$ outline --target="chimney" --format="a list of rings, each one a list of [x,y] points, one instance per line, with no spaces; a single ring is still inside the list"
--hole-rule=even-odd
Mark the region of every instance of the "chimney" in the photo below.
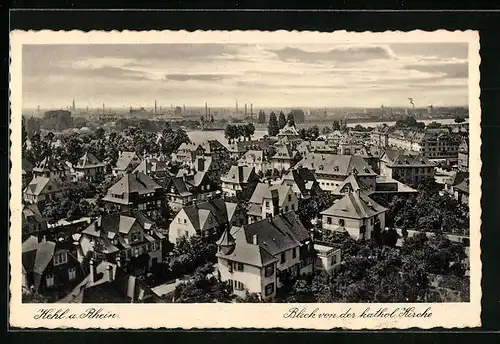
[[[253,245],[258,245],[258,238],[257,234],[254,234],[252,237],[252,241]]]
[[[108,276],[108,280],[111,282],[114,280],[113,275],[113,267],[110,265],[108,265],[106,269],[107,269]]]
[[[205,159],[203,157],[199,157],[201,158],[198,158],[198,171],[205,171]]]
[[[93,258],[91,258],[90,261],[90,279],[93,284],[96,280],[97,274],[95,263]]]
[[[245,119],[247,116],[247,105],[245,102],[245,111],[244,109],[245,113]]]
[[[273,213],[274,215],[278,215],[279,213],[279,194],[278,190],[274,189],[275,190],[271,190],[272,203],[273,207]]]
[[[250,107],[250,117],[253,118],[253,105],[251,102]]]
[[[243,181],[243,173],[244,167],[242,166],[238,166],[238,178],[240,183],[244,182]]]

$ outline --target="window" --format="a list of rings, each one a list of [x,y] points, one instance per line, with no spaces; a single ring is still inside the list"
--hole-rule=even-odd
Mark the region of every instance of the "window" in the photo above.
[[[54,266],[57,266],[63,264],[67,262],[67,254],[64,250],[64,252],[58,252],[54,257]]]
[[[155,242],[154,241],[151,245],[151,251],[155,251],[157,250],[159,245]]]
[[[285,206],[285,212],[288,212],[289,208],[288,206]]]
[[[269,283],[269,284],[265,286],[265,295],[268,296],[272,294],[273,294],[274,290],[274,283]]]
[[[177,218],[177,222],[180,223],[181,223],[181,219],[179,218]]]
[[[265,207],[268,208],[270,207],[270,202],[268,201],[265,202]]]
[[[331,225],[332,223],[332,218],[331,217],[327,217],[327,224]]]
[[[339,218],[338,223],[340,226],[344,226],[345,224],[345,220],[344,219],[340,219]]]
[[[187,222],[186,218],[185,220],[184,218],[183,223],[186,224]]]
[[[231,274],[233,271],[233,265],[231,261],[228,261],[228,270]]]
[[[288,197],[288,201],[291,202],[292,198],[291,194],[289,194]]]
[[[54,275],[50,274],[48,275],[46,275],[46,285],[47,287],[51,287],[54,286]]]
[[[76,277],[76,268],[72,267],[74,268],[69,268],[68,270],[68,274],[69,280],[74,280]]]
[[[157,206],[160,207],[161,205],[161,200],[158,200],[157,202]]]
[[[281,253],[280,262],[282,264],[286,262],[286,252],[282,252],[284,253]]]
[[[265,267],[265,277],[269,277],[273,275],[274,271],[274,264],[271,264]]]
[[[210,190],[210,185],[207,185],[206,188],[206,190]]]
[[[237,263],[237,271],[242,271],[240,272],[244,271],[244,267],[243,263]]]
[[[292,249],[292,258],[296,258],[297,254],[297,248],[296,247]]]
[[[244,290],[244,285],[243,283],[238,281],[234,281],[234,289],[237,290]]]
[[[140,233],[138,232],[133,232],[131,236],[132,243],[133,242],[135,242],[140,240],[141,238]]]

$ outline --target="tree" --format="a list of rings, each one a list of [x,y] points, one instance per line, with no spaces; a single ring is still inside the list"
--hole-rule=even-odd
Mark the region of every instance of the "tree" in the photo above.
[[[278,122],[279,128],[281,129],[287,124],[285,116],[283,112],[281,112],[279,113]]]
[[[225,137],[228,141],[228,143],[232,144],[234,137],[235,139],[235,126],[230,124],[228,124],[225,129]]]
[[[261,124],[266,122],[266,118],[265,113],[263,110],[259,110],[258,117],[258,123],[262,123]]]
[[[322,128],[321,133],[324,135],[326,135],[332,132],[332,129],[330,127],[326,126]]]
[[[105,130],[103,128],[100,128],[96,129],[96,130],[94,134],[96,138],[96,139],[100,140],[98,139],[103,139],[105,134]]]
[[[434,122],[432,122],[427,125],[427,129],[438,129],[442,127],[442,124],[438,122],[432,121]]]
[[[309,127],[307,130],[307,136],[308,140],[312,140],[310,141],[316,140],[319,136],[320,135],[318,126],[316,125],[312,127]]]
[[[341,127],[339,121],[334,120],[332,125],[333,131],[340,131],[341,129]]]
[[[269,115],[268,132],[269,136],[276,136],[279,132],[279,125],[278,121],[274,112],[271,112],[270,117]]]
[[[295,126],[295,121],[294,114],[295,113],[291,112],[287,115],[287,124],[288,122],[291,126]]]
[[[461,123],[465,122],[465,119],[464,118],[460,116],[456,116],[454,120],[455,123]]]

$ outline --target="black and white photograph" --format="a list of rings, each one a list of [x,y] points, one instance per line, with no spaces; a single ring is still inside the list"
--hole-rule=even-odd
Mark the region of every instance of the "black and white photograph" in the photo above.
[[[375,37],[343,40],[313,39],[259,40],[257,31],[251,39],[192,39],[138,43],[107,39],[91,42],[37,39],[20,44],[17,112],[11,118],[18,122],[20,179],[11,189],[19,195],[18,228],[11,227],[11,240],[16,240],[19,279],[17,286],[22,305],[51,304],[46,314],[75,305],[98,304],[93,313],[104,313],[117,304],[139,304],[137,310],[152,303],[167,307],[182,304],[275,304],[281,308],[280,319],[318,311],[308,304],[349,305],[357,317],[364,310],[365,317],[425,317],[434,311],[428,304],[468,305],[480,299],[479,218],[480,195],[478,129],[477,83],[471,92],[471,70],[478,74],[478,65],[471,65],[471,39],[435,39],[416,39]],[[394,309],[380,308],[376,304],[407,304]]]

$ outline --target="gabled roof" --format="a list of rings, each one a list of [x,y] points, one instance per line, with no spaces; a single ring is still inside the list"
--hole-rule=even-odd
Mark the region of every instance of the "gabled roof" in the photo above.
[[[361,176],[376,176],[376,174],[369,165],[362,157],[353,155],[322,154],[314,153],[305,156],[304,158],[299,161],[298,166],[306,167],[315,171],[315,173],[334,175],[346,176],[351,173],[356,173]]]
[[[254,163],[263,163],[265,158],[264,151],[260,150],[249,150],[239,159],[239,163],[245,163],[249,162]]]
[[[217,140],[213,139],[215,140],[207,140],[202,143],[201,146],[204,150],[206,154],[207,153],[209,154],[215,152],[213,151],[218,151],[222,150],[223,151],[227,151],[227,149],[222,143]]]
[[[222,181],[226,182],[239,183],[240,181],[244,183],[248,183],[251,176],[255,174],[255,169],[254,167],[242,166],[238,166],[232,165],[230,169],[226,175],[221,178]]]
[[[250,203],[258,204],[262,204],[264,199],[273,199],[273,194],[278,197],[280,207],[286,199],[286,197],[289,193],[293,193],[290,186],[284,185],[271,185],[264,183],[258,183],[255,189],[249,202]]]
[[[455,173],[451,174],[447,180],[444,182],[450,185],[455,186],[461,184],[464,180],[468,179],[469,175],[467,172],[458,171]]]
[[[455,190],[461,191],[462,193],[469,194],[469,178],[465,178],[461,183],[455,186]]]
[[[86,152],[78,161],[77,165],[75,166],[78,168],[87,168],[98,167],[102,167],[105,165],[97,159],[92,153],[88,152]]]
[[[35,204],[29,204],[23,206],[22,217],[22,221],[23,227],[27,222],[31,223],[46,224],[46,222],[41,213],[37,205]]]
[[[223,225],[228,223],[228,210],[226,204],[223,199],[218,198],[207,201],[182,207],[192,225],[197,230],[201,230],[203,227],[210,214],[213,216],[216,222],[215,226]]]
[[[33,169],[33,171],[37,172],[54,171],[65,171],[69,170],[69,167],[62,161],[55,159],[50,156],[47,156],[38,163]]]
[[[283,135],[289,136],[287,135],[295,136],[299,136],[299,134],[295,126],[290,124],[290,122],[286,122],[288,123],[279,131],[278,136],[285,136]]]
[[[161,189],[161,186],[155,182],[152,178],[141,172],[136,172],[125,175],[119,181],[109,188],[106,198],[113,195],[127,195],[136,192],[142,194],[154,193],[157,189]]]
[[[247,242],[252,242],[254,235],[256,235],[258,244],[273,256],[285,251],[301,245],[303,241],[308,240],[310,237],[308,232],[302,224],[294,212],[288,212],[288,213],[261,220],[244,226],[246,238]]]
[[[430,167],[435,166],[425,157],[417,152],[412,152],[399,149],[387,148],[384,154],[381,159],[387,163],[389,167],[414,166],[419,167],[423,166],[426,167]]]
[[[48,241],[39,243],[37,250],[33,270],[34,272],[42,275],[46,268],[51,261],[54,255],[56,244],[55,242]]]
[[[137,159],[141,160],[139,156],[138,156],[136,152],[121,152],[116,163],[115,171],[116,170],[121,171],[125,171],[130,165],[134,159],[135,158],[139,158]]]
[[[286,159],[290,160],[295,158],[297,154],[297,151],[293,150],[291,146],[285,144],[278,145],[278,147],[276,153],[271,157],[274,159]]]
[[[155,159],[145,159],[141,161],[141,163],[132,171],[135,172],[141,172],[147,174],[151,173],[164,172],[169,172],[168,165],[168,161],[159,160]]]
[[[51,192],[56,192],[60,191],[60,190],[56,183],[53,182],[50,178],[42,177],[35,177],[29,184],[25,189],[25,193],[29,195],[33,195],[37,196],[44,193]]]
[[[332,206],[321,213],[321,215],[328,215],[347,218],[362,219],[369,218],[386,211],[387,209],[378,204],[362,192],[357,191],[346,194],[342,199],[335,202]]]
[[[255,245],[247,240],[246,229],[243,227],[232,227],[230,233],[231,237],[234,238],[234,249],[227,254],[224,254],[224,252],[220,251],[215,256],[243,263],[254,266],[262,267],[278,260],[274,257],[260,244]],[[225,233],[224,232],[219,242],[224,242]]]
[[[307,168],[299,167],[290,170],[283,178],[283,182],[290,180],[294,182],[300,190],[301,194],[305,195],[309,194],[309,193],[314,185],[319,185],[313,172]]]
[[[163,186],[167,193],[170,193],[173,186],[176,191],[176,194],[178,194],[182,196],[189,196],[193,194],[188,190],[188,187],[185,182],[183,177],[168,177],[164,179]]]
[[[346,186],[350,188],[350,191],[355,191],[360,190],[365,192],[369,192],[373,191],[371,187],[367,185],[360,180],[355,175],[351,173],[341,184],[332,191],[333,194],[341,194],[346,193],[342,191]]]

